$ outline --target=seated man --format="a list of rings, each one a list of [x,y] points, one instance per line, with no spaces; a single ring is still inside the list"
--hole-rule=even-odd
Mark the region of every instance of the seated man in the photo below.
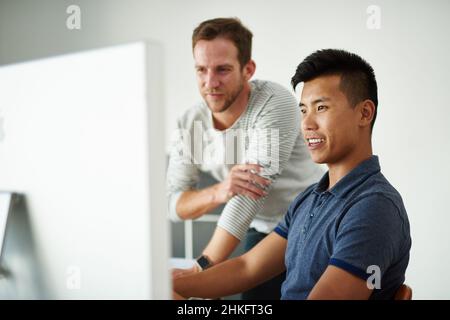
[[[357,55],[341,50],[328,49],[315,52],[306,58],[298,67],[292,81],[294,90],[299,83],[304,82],[300,105],[302,116],[302,132],[314,162],[327,164],[329,170],[318,183],[309,187],[292,202],[283,220],[272,233],[246,254],[217,265],[203,272],[174,279],[175,296],[213,298],[241,292],[286,271],[286,279],[282,286],[282,299],[391,299],[404,280],[409,258],[411,242],[408,217],[400,195],[381,173],[378,158],[372,154],[371,136],[377,109],[377,86],[373,69],[367,62]]]

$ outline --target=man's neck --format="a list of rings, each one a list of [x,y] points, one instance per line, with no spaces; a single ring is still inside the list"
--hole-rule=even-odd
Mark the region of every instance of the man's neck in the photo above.
[[[251,90],[250,84],[247,81],[244,85],[242,90],[231,106],[227,110],[223,112],[217,113],[212,113],[214,127],[218,130],[225,130],[231,127],[240,116],[245,111],[248,104]]]
[[[337,163],[332,164],[328,164],[329,172],[329,185],[328,189],[330,189],[341,179],[349,173],[360,164],[364,161],[369,159],[372,155],[372,149],[371,144],[359,152],[355,154],[352,153]]]

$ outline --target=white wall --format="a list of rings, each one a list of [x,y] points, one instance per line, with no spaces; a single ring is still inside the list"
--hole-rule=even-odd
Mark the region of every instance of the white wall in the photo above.
[[[231,0],[227,1],[205,0],[175,0],[159,1],[129,0],[63,1],[1,0],[0,5],[0,64],[7,63],[144,38],[160,40],[165,45],[165,105],[168,115],[167,138],[174,128],[174,118],[198,99],[193,69],[190,40],[192,30],[201,20],[221,16],[238,16],[254,33],[254,58],[258,64],[256,78],[270,79],[288,86],[297,65],[306,55],[319,48],[343,48],[360,54],[374,66],[379,85],[379,116],[375,127],[374,140],[375,153],[379,155],[384,173],[402,194],[411,222],[413,246],[407,281],[413,288],[415,298],[450,299],[450,275],[447,271],[450,261],[450,232],[446,231],[450,220],[445,200],[449,193],[450,169],[450,147],[446,140],[450,135],[446,77],[449,70],[450,44],[447,36],[450,29],[450,2],[446,0],[420,1],[363,1],[359,0],[335,1],[286,1]],[[71,3],[81,6],[82,30],[70,31],[65,27],[66,9]],[[381,8],[381,30],[369,30],[366,25],[367,17],[366,8],[373,3]]]

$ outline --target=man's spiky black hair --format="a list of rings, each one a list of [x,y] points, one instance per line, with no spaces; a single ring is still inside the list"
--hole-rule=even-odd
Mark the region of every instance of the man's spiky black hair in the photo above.
[[[375,112],[371,127],[373,127],[377,113],[378,98],[377,95],[377,84],[373,68],[362,58],[356,54],[344,50],[334,49],[323,49],[315,52],[304,59],[298,66],[295,74],[291,80],[294,91],[299,83],[309,81],[324,75],[341,75],[340,88],[347,98],[353,107],[358,103],[367,99],[371,100],[375,106]]]

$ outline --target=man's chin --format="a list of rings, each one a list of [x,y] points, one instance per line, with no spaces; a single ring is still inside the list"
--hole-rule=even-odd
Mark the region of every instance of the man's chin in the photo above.
[[[223,104],[219,105],[211,104],[212,103],[207,103],[208,106],[211,111],[211,112],[216,113],[221,113],[227,110],[229,106]]]
[[[313,161],[314,162],[318,164],[325,164],[327,163],[327,159],[324,157],[317,155],[311,154],[311,157]]]

